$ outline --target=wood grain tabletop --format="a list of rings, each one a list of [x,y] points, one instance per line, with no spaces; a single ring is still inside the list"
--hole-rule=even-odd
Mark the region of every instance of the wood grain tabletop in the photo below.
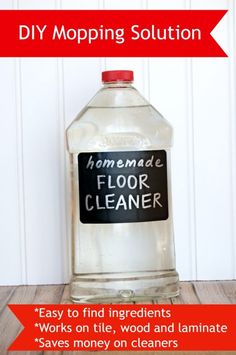
[[[71,354],[88,355],[92,354],[97,355],[112,354],[124,355],[131,352],[114,351],[112,352],[75,352],[71,351],[65,352],[53,352],[49,351],[41,352],[36,351],[12,352],[7,352],[7,348],[21,330],[22,327],[6,305],[10,304],[50,304],[69,303],[69,289],[68,285],[41,285],[37,286],[0,286],[0,355],[9,354],[30,354],[35,355],[43,354],[47,355],[60,354]],[[169,299],[161,299],[152,302],[159,304],[236,304],[236,281],[209,281],[205,282],[180,282],[181,291],[180,296]],[[235,355],[236,351],[222,352],[214,351],[210,352],[168,351],[155,351],[157,352],[148,351],[136,352],[132,351],[131,354],[152,355],[156,354],[175,355],[179,355],[188,354],[195,355],[199,354],[204,355],[208,354],[215,355]]]

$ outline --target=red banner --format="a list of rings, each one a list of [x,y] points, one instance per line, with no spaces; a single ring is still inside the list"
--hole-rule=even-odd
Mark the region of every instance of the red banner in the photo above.
[[[227,56],[211,35],[212,31],[226,13],[226,10],[77,10],[1,10],[0,15],[0,57],[7,57],[129,57],[223,57]]]
[[[204,350],[236,350],[236,305],[9,305],[10,308],[25,327],[12,344],[8,350],[56,350],[92,351],[113,350],[144,350],[148,351],[179,350],[199,351]]]

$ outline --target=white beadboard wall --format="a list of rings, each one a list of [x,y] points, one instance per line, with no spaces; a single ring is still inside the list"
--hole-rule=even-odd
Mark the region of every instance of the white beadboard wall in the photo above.
[[[175,238],[178,271],[182,280],[232,279],[236,277],[236,77],[236,8],[233,0],[58,0],[0,0],[0,9],[149,9],[229,9],[229,13],[217,28],[217,37],[230,58],[206,59],[156,58],[30,58],[18,59],[0,58],[0,249],[0,285],[25,284],[51,284],[68,282],[70,246],[68,208],[69,204],[67,158],[65,151],[65,129],[100,86],[100,72],[105,69],[133,69],[135,73],[135,85],[172,124],[175,130],[175,141],[172,158],[172,168]]]

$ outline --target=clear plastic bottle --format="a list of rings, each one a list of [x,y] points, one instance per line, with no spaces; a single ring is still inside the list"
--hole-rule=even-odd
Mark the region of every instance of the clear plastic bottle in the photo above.
[[[71,297],[72,301],[85,303],[90,302],[98,303],[135,301],[175,296],[179,293],[178,282],[178,275],[175,269],[175,255],[173,233],[170,172],[170,148],[172,144],[172,129],[170,125],[132,85],[133,79],[133,71],[107,71],[102,73],[103,86],[67,129],[67,139],[71,165],[72,241],[72,262]]]

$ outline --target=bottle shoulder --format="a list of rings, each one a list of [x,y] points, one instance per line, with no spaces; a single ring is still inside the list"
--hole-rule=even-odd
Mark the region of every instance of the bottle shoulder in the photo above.
[[[172,143],[173,130],[170,124],[155,108],[150,105],[143,106],[115,107],[94,107],[88,106],[81,112],[67,129],[67,141],[70,152],[79,151],[85,149],[108,149],[119,149],[123,148],[130,149],[148,149],[153,146],[166,147],[170,147]]]

